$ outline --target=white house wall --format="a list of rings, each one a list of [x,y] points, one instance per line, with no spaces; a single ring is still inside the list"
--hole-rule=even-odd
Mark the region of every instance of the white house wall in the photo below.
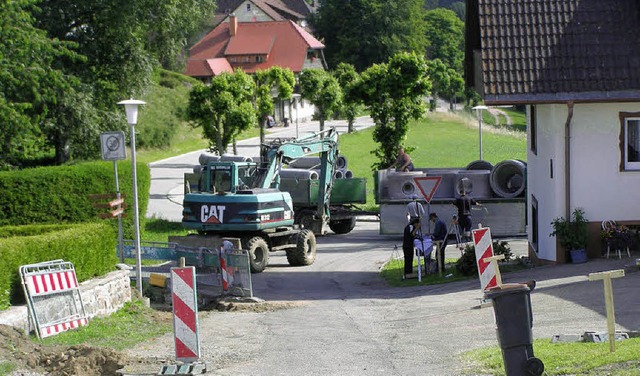
[[[273,19],[258,7],[251,1],[246,1],[232,11],[236,16],[239,22],[259,22],[274,21]],[[250,6],[250,10],[247,10],[247,4],[251,5]],[[227,19],[224,21],[228,21],[228,17]]]
[[[612,103],[610,104],[575,104],[571,124],[571,211],[577,207],[584,208],[587,219],[592,222],[600,222],[606,219],[619,220],[640,220],[640,190],[636,188],[640,185],[640,172],[621,172],[619,167],[621,158],[619,145],[620,129],[619,112],[640,112],[640,103]],[[548,236],[552,232],[551,221],[555,218],[565,216],[565,187],[564,128],[568,111],[566,104],[536,105],[537,131],[537,155],[532,153],[529,146],[527,158],[527,189],[530,209],[532,196],[538,200],[538,227],[539,231],[537,248],[538,258],[552,261],[556,259],[555,239]],[[532,223],[531,210],[528,210],[528,224]],[[553,177],[550,176],[550,164],[553,164]],[[529,227],[529,241],[533,243],[532,235]]]

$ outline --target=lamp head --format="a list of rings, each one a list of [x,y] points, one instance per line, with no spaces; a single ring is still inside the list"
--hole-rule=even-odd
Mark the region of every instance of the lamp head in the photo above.
[[[116,103],[119,105],[124,105],[127,117],[127,121],[129,125],[133,125],[137,124],[138,109],[139,105],[147,104],[146,102],[139,100],[130,99],[126,100]]]

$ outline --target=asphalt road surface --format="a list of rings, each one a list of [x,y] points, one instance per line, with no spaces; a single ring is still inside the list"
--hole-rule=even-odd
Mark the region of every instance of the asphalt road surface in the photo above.
[[[272,304],[279,303],[288,308],[256,312],[200,312],[199,323],[202,353],[201,360],[208,362],[216,375],[460,375],[466,373],[458,355],[468,349],[497,344],[493,308],[478,308],[482,296],[477,279],[437,285],[397,288],[387,287],[377,271],[391,256],[393,246],[402,244],[399,237],[378,235],[378,222],[358,222],[353,232],[347,235],[328,235],[318,239],[318,254],[315,264],[305,267],[289,267],[283,253],[274,253],[265,272],[253,275],[254,295]],[[606,331],[605,313],[602,282],[588,282],[586,276],[591,272],[623,268],[636,260],[628,259],[593,260],[583,264],[540,267],[503,275],[504,282],[521,282],[534,279],[539,283],[531,296],[534,319],[533,335],[537,338],[550,338],[555,334],[579,335],[586,331]],[[640,273],[627,273],[626,277],[614,280],[617,330],[637,330],[640,326],[640,303],[636,295]],[[173,338],[171,334],[141,345],[130,351],[131,355],[172,359],[174,355]],[[447,257],[455,256],[455,249],[448,249]],[[608,351],[608,345],[603,343],[603,351]]]

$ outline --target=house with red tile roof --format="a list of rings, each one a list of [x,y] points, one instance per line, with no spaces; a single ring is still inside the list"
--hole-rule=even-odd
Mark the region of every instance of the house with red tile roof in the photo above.
[[[296,76],[305,68],[326,69],[326,64],[323,53],[324,45],[300,26],[291,21],[239,22],[237,16],[231,15],[228,22],[222,22],[199,41],[191,48],[185,71],[186,75],[206,81],[223,72],[230,72],[239,68],[249,74],[275,66],[289,68]],[[281,103],[276,106],[275,116],[277,121],[294,118],[291,107],[293,103]],[[312,105],[300,103],[305,109],[298,108],[298,118],[310,118],[313,114]]]
[[[529,253],[532,260],[542,263],[561,263],[569,261],[568,252],[560,247],[555,237],[551,237],[553,220],[559,217],[570,218],[575,209],[582,208],[589,222],[590,238],[586,249],[590,258],[602,257],[603,248],[600,233],[607,220],[636,227],[640,224],[640,89],[640,2],[636,0],[547,0],[525,1],[503,0],[468,0],[466,15],[466,81],[483,96],[486,105],[525,105],[527,109],[527,213]]]

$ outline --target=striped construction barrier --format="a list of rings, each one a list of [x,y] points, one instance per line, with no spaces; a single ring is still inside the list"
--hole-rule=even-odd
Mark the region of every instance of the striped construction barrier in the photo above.
[[[20,273],[25,294],[27,299],[30,322],[34,324],[38,337],[43,338],[83,326],[88,325],[88,318],[83,306],[75,271],[72,263],[61,260],[56,260],[20,266]]]
[[[196,288],[196,278],[195,267],[171,268],[172,297],[174,318],[174,336],[175,342],[176,360],[186,362],[193,362],[198,360],[200,356],[200,344],[198,326]]]
[[[486,227],[483,228],[472,230],[472,235],[474,243],[476,260],[478,268],[481,290],[484,291],[492,287],[497,286],[497,281],[496,272],[497,264],[494,262],[490,262],[485,259],[493,257],[493,248],[490,228]]]

